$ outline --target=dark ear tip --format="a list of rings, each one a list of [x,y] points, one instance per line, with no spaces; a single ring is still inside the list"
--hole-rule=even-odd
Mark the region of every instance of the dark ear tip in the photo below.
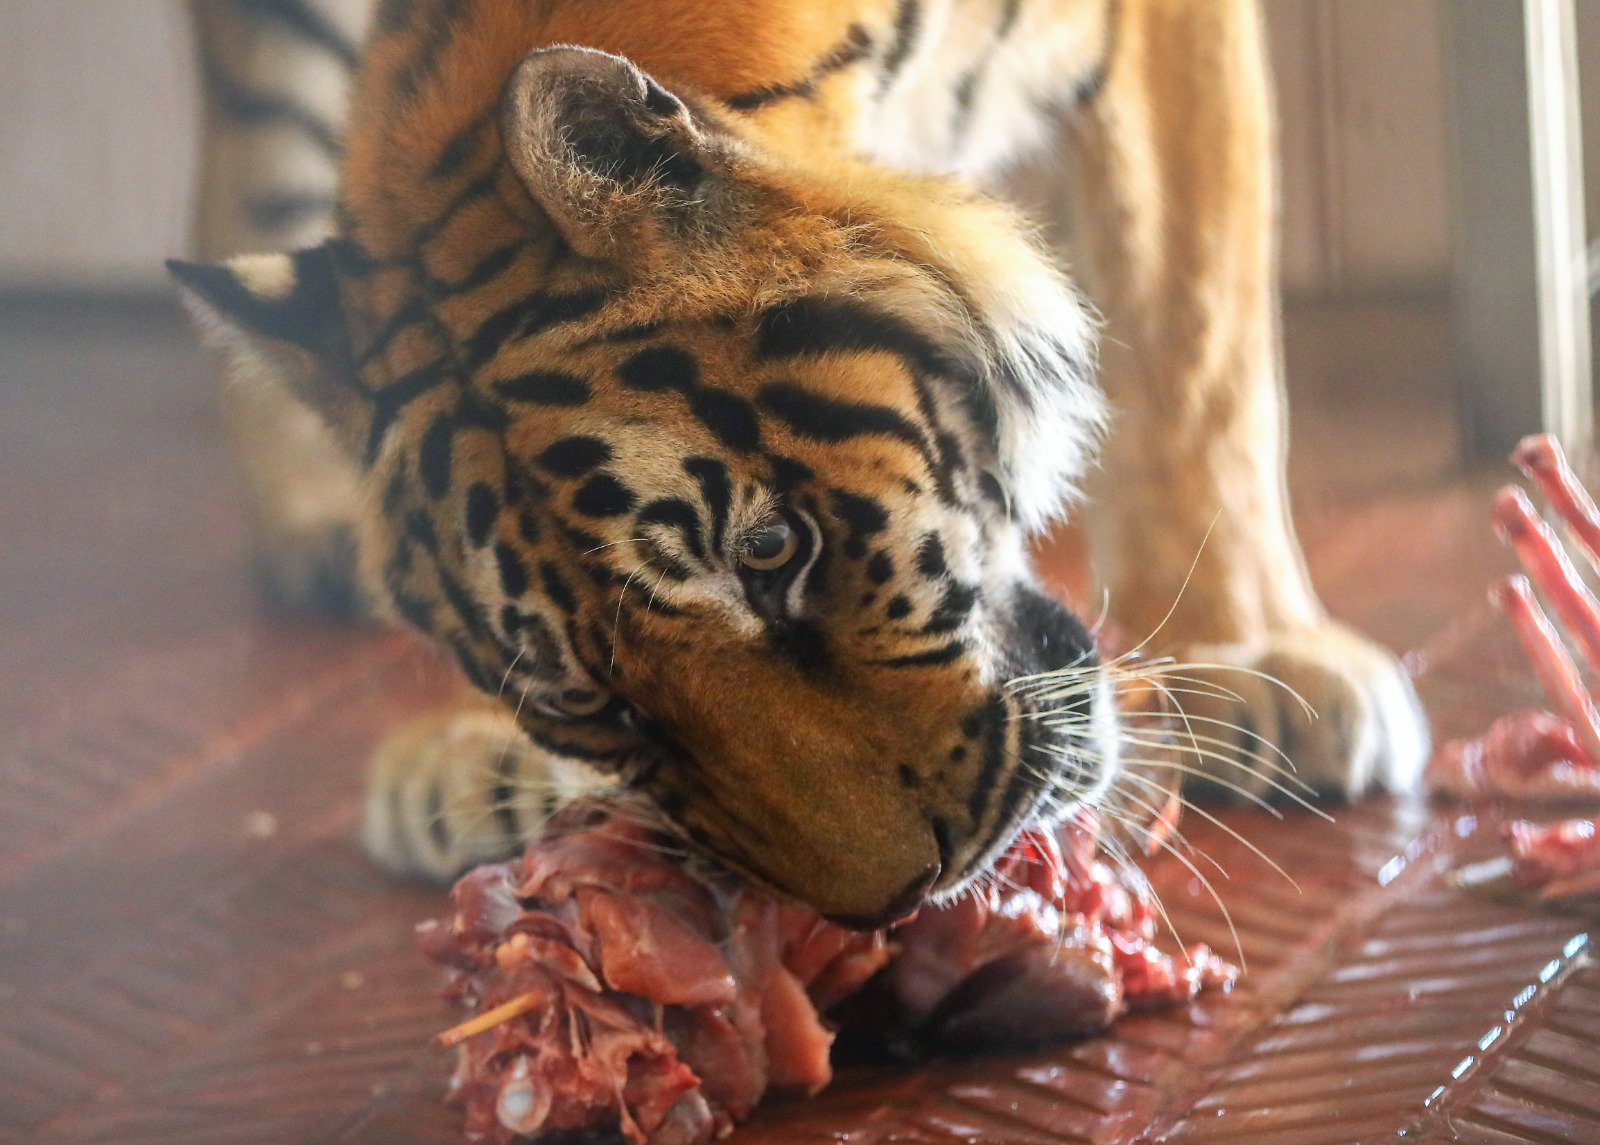
[[[189,286],[195,286],[204,268],[196,264],[177,259],[169,258],[164,261],[164,266],[173,279],[182,285]]]

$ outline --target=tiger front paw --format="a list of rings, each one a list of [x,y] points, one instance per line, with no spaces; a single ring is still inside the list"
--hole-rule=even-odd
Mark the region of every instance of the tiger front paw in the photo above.
[[[364,848],[385,870],[442,884],[477,864],[510,858],[521,849],[555,811],[570,801],[608,786],[607,780],[582,765],[539,748],[520,731],[510,714],[480,705],[425,717],[399,732],[376,752],[368,777],[362,831]]]
[[[1315,796],[1354,799],[1374,790],[1397,792],[1414,788],[1428,754],[1431,735],[1410,677],[1392,653],[1344,625],[1328,622],[1275,634],[1256,644],[1194,644],[1179,652],[1167,687],[1189,719],[1176,731],[1180,746],[1187,742],[1186,764],[1193,768],[1191,789],[1258,798]]]

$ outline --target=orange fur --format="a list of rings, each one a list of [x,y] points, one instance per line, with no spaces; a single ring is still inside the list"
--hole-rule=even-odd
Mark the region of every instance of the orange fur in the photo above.
[[[303,268],[335,293],[343,333],[330,361],[324,344],[244,348],[322,413],[366,469],[361,527],[368,580],[459,657],[482,690],[508,692],[524,728],[547,751],[589,758],[647,792],[680,833],[750,876],[840,917],[878,919],[919,889],[954,890],[1016,829],[1009,791],[1042,783],[1032,809],[1086,797],[1112,759],[1051,771],[1009,675],[1024,671],[1013,648],[1049,640],[1000,616],[1028,582],[1020,541],[1055,516],[1098,430],[1096,405],[1080,386],[1093,352],[1091,324],[1016,212],[939,172],[993,173],[1003,136],[1058,132],[1077,158],[1078,254],[1110,329],[1102,362],[1117,414],[1090,528],[1115,618],[1140,635],[1160,624],[1162,643],[1223,664],[1278,673],[1337,714],[1313,732],[1297,727],[1283,696],[1250,675],[1204,701],[1208,715],[1302,747],[1310,778],[1355,793],[1373,781],[1405,785],[1424,739],[1411,691],[1390,657],[1327,619],[1310,586],[1288,516],[1273,274],[1272,132],[1259,15],[1251,0],[989,0],[652,1],[647,9],[617,0],[392,0],[380,10],[348,123],[339,242]],[[798,618],[762,614],[738,570],[739,543],[782,518],[802,526],[832,563]],[[691,578],[635,518],[642,502],[705,506],[709,493],[686,459],[711,460],[726,477],[728,535]],[[869,324],[887,339],[786,354],[763,349],[774,314],[805,305],[847,305],[833,325]],[[655,720],[666,754],[589,717],[611,692]],[[546,626],[554,598],[566,620],[534,666],[508,633],[519,608]],[[603,443],[603,459],[574,474],[537,461],[577,440]],[[1254,790],[1248,732],[1210,770]],[[850,496],[883,509],[869,544],[851,521]],[[961,464],[942,476],[927,439],[945,428]],[[942,600],[971,591],[966,612],[948,630],[936,627]],[[191,284],[224,310],[232,288],[194,272]],[[1116,755],[1084,718],[1080,750]],[[846,408],[878,428],[829,429]],[[535,337],[517,332],[553,305]]]

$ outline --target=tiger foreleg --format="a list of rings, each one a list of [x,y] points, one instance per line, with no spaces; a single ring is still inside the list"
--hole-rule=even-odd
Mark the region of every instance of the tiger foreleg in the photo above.
[[[1405,788],[1414,782],[1427,751],[1427,727],[1408,677],[1391,653],[1328,617],[1313,590],[1292,524],[1285,485],[1286,439],[1275,281],[1275,191],[1269,92],[1259,12],[1252,0],[1124,0],[1103,87],[1081,109],[1073,125],[1083,216],[1074,228],[1107,326],[1101,366],[1115,409],[1114,430],[1093,495],[1090,536],[1097,573],[1109,590],[1112,614],[1133,642],[1194,666],[1169,668],[1172,695],[1191,716],[1193,768],[1217,786],[1259,794],[1277,786],[1353,797],[1372,787]]]

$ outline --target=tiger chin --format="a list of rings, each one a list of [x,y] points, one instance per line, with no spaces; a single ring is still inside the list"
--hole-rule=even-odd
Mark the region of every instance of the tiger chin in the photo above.
[[[331,239],[292,253],[172,268],[211,339],[227,353],[233,390],[272,407],[287,393],[326,427],[314,459],[263,422],[239,426],[270,554],[298,553],[279,583],[317,585],[318,536],[355,529],[363,592],[446,648],[499,714],[477,709],[433,721],[386,751],[368,807],[368,842],[389,865],[439,876],[504,851],[537,822],[544,791],[624,787],[699,853],[836,918],[868,926],[963,888],[1026,822],[1100,800],[1118,773],[1121,733],[1085,626],[1036,585],[1027,553],[1086,491],[1090,552],[1120,630],[1197,664],[1186,704],[1210,746],[1183,768],[1255,797],[1282,783],[1260,760],[1286,750],[1309,786],[1340,796],[1411,785],[1427,752],[1427,725],[1393,655],[1328,618],[1314,594],[1289,518],[1273,263],[1271,125],[1259,12],[1252,0],[884,0],[706,5],[698,0],[318,0],[314,8],[372,17],[352,96]],[[1108,335],[1014,210],[977,189],[1044,141],[1071,153],[1074,257]],[[239,53],[218,13],[266,22],[277,7],[207,0],[201,30],[212,61],[286,61],[287,25],[262,29],[262,53]],[[267,196],[259,163],[207,183],[210,218]],[[326,51],[296,74],[303,94],[326,72]],[[348,466],[319,500],[330,449]],[[223,129],[247,151],[253,123]],[[526,738],[497,748],[507,720]],[[215,98],[213,126],[238,102]]]

